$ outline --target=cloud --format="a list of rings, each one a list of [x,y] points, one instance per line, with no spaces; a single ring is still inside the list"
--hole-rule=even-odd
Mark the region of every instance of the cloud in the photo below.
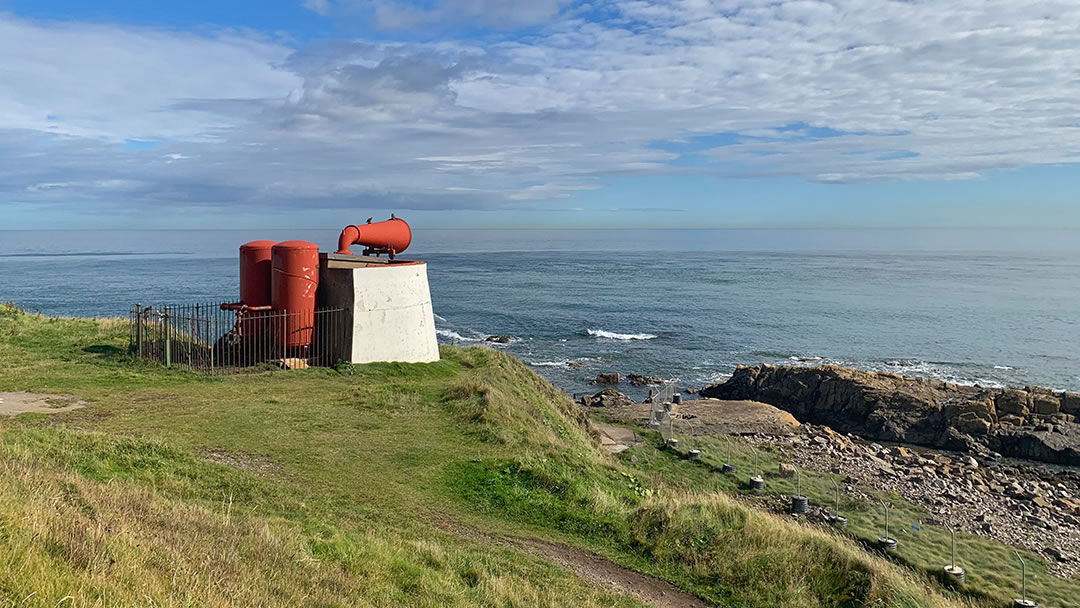
[[[384,27],[423,27],[440,18],[508,28],[530,26],[527,37],[499,31],[474,38],[411,42],[380,39],[312,41],[298,48],[256,32],[235,30],[189,32],[97,24],[33,22],[0,13],[0,56],[20,58],[0,64],[0,201],[138,206],[250,204],[328,208],[353,205],[424,209],[520,209],[573,198],[623,175],[711,174],[725,177],[792,176],[825,183],[976,178],[988,170],[1080,161],[1080,3],[1045,0],[907,0],[604,0],[588,5],[445,0],[420,9],[381,3]],[[307,7],[333,15],[340,5],[308,1]]]
[[[221,31],[206,35],[161,30],[75,23],[35,23],[0,14],[0,56],[5,58],[0,67],[0,128],[32,129],[47,133],[116,139],[147,140],[203,136],[235,125],[230,118],[201,111],[168,111],[171,104],[183,99],[256,99],[268,96],[284,96],[301,82],[295,75],[275,67],[292,51],[250,32]]]
[[[315,13],[324,16],[328,15],[330,11],[330,0],[303,0],[302,6]]]
[[[420,8],[411,3],[391,0],[375,0],[374,15],[377,25],[382,28],[392,30],[412,29],[421,26],[443,27],[460,24],[493,27],[500,29],[509,29],[546,23],[556,16],[569,4],[571,0],[531,0],[520,2],[501,0],[437,0],[433,8]]]

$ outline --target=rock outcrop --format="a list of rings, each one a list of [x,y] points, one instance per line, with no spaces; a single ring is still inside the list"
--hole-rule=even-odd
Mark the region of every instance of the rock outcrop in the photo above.
[[[601,385],[614,385],[620,383],[620,373],[598,373],[594,380],[594,384]]]
[[[790,412],[801,421],[827,425],[839,431],[877,440],[907,443],[968,452],[996,451],[1007,456],[1060,464],[1080,465],[1080,426],[1074,422],[1080,411],[1080,393],[1056,393],[1040,387],[996,389],[956,385],[933,379],[907,377],[887,372],[869,372],[832,366],[812,368],[760,365],[739,367],[728,381],[703,388],[700,395],[717,399],[762,401]]]
[[[645,375],[632,373],[627,375],[627,379],[631,385],[638,386],[658,385],[663,383],[664,379],[655,375]]]
[[[580,401],[583,406],[590,407],[618,407],[636,405],[636,402],[630,397],[614,389],[609,388],[601,391],[591,396],[586,395],[581,397]]]

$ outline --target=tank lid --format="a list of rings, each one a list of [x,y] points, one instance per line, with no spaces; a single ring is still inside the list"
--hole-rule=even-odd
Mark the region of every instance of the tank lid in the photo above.
[[[244,244],[239,247],[242,249],[268,249],[272,247],[277,244],[275,241],[265,240],[256,240]]]
[[[289,241],[280,242],[273,245],[273,249],[297,249],[304,250],[313,249],[317,250],[318,246],[313,243],[301,240],[291,240]]]

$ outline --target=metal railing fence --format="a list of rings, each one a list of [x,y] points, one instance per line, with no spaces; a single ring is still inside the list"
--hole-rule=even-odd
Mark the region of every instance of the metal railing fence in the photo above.
[[[649,424],[651,428],[659,430],[665,443],[673,437],[673,420],[670,414],[676,390],[676,384],[672,381],[667,381],[653,392]]]
[[[156,307],[137,304],[129,310],[129,351],[135,357],[160,363],[168,367],[176,367],[213,374],[241,372],[266,365],[294,368],[301,367],[329,367],[348,358],[346,337],[351,334],[345,309],[321,309],[313,312],[222,310],[219,303]]]

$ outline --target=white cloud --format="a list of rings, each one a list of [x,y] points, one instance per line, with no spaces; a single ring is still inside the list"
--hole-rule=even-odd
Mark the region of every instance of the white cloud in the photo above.
[[[245,99],[284,96],[301,82],[294,74],[274,67],[288,56],[291,50],[245,32],[221,31],[208,36],[152,29],[69,23],[36,23],[0,15],[0,128],[30,129],[68,135],[140,140],[205,135],[236,124],[231,118],[208,112],[173,109],[173,105],[192,99]]]
[[[570,4],[570,0],[535,0],[519,1],[497,0],[437,0],[432,8],[419,8],[410,3],[391,0],[375,0],[375,22],[382,28],[393,30],[407,29],[419,26],[442,26],[460,24],[490,26],[502,29],[534,25],[547,22],[560,13],[563,8]]]
[[[320,15],[327,16],[330,11],[330,4],[329,0],[303,0],[302,6]]]
[[[1076,162],[1080,157],[1080,3],[1030,0],[833,0],[609,0],[584,9],[556,0],[534,3],[447,0],[420,11],[387,4],[401,27],[430,24],[441,12],[513,25],[541,25],[519,40],[502,33],[480,41],[440,40],[431,42],[327,41],[297,49],[248,31],[212,31],[198,34],[110,25],[38,23],[0,15],[0,199],[32,202],[77,192],[79,200],[200,205],[239,202],[341,206],[364,204],[419,208],[499,208],[567,198],[619,175],[702,173],[736,176],[792,175],[825,182],[973,178],[990,169]],[[151,151],[126,148],[129,139],[161,143]],[[309,9],[333,13],[332,5],[308,0]]]

